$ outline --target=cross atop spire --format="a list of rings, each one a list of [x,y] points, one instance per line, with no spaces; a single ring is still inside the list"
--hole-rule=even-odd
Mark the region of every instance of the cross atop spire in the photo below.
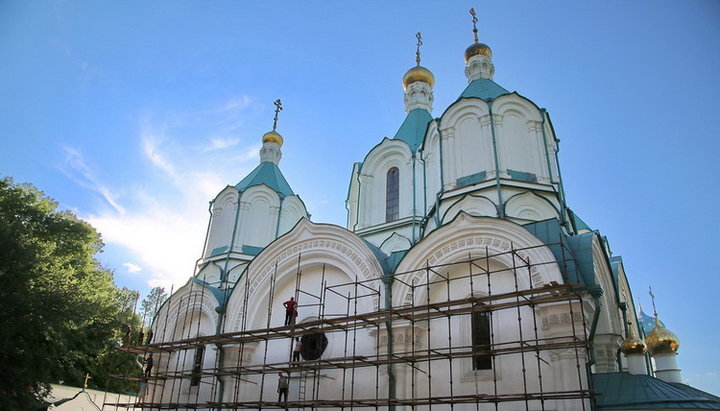
[[[275,131],[277,127],[278,116],[279,112],[283,110],[281,101],[282,100],[278,99],[273,103],[276,106],[273,127],[273,131]]]
[[[419,31],[416,35],[417,41],[416,58],[416,62],[419,67],[420,64],[420,46],[423,45],[421,33]]]
[[[655,295],[653,294],[651,286],[649,286],[649,295],[651,296],[653,308],[653,313],[656,320],[657,322],[657,317],[658,315],[656,310],[655,299]]]
[[[469,11],[472,17],[473,27],[474,42],[478,44],[478,31],[476,25],[476,24],[478,20],[474,8],[471,8]]]

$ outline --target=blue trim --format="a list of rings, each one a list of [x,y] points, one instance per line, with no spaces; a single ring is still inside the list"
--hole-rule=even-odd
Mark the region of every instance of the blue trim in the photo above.
[[[524,172],[507,169],[507,172],[511,179],[514,180],[533,183],[537,183],[537,176],[533,173]]]
[[[264,248],[265,247],[261,247],[246,245],[242,245],[242,250],[243,254],[254,255],[256,255],[260,253]]]
[[[224,253],[229,249],[229,246],[226,245],[226,246],[217,247],[212,250],[209,257],[213,257]]]
[[[458,178],[456,182],[456,188],[460,188],[476,184],[481,182],[486,179],[486,171],[482,171],[471,175]]]

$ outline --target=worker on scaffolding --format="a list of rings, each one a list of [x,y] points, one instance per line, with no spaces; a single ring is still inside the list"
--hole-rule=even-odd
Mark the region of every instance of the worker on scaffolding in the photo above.
[[[296,337],[295,339],[293,351],[292,361],[295,362],[300,361],[300,355],[302,347],[302,342],[301,344],[300,338]]]
[[[151,353],[145,360],[145,378],[149,378],[150,377],[154,362],[153,358],[153,354]]]
[[[293,297],[291,297],[290,300],[284,302],[283,305],[286,309],[286,313],[284,325],[290,325],[295,323],[295,318],[297,315],[297,303]]]
[[[278,402],[281,402],[284,394],[284,402],[287,402],[287,398],[289,390],[289,375],[284,375],[283,372],[279,372],[278,386],[277,391],[279,395],[278,398]]]

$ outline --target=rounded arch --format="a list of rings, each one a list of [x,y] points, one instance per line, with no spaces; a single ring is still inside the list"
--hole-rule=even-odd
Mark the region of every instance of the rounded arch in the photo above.
[[[445,223],[455,218],[461,211],[474,216],[482,216],[497,217],[497,207],[491,200],[484,196],[481,196],[468,194],[459,199],[452,204],[447,209],[442,216],[442,222]]]
[[[385,137],[382,142],[375,146],[367,155],[362,163],[362,173],[372,173],[377,170],[381,170],[388,167],[384,166],[393,160],[399,164],[408,164],[412,157],[412,154],[408,145],[403,140],[392,140]]]
[[[238,282],[229,299],[228,308],[227,331],[241,330],[243,322],[243,310],[268,310],[266,298],[274,277],[275,283],[292,284],[293,289],[298,268],[303,272],[317,270],[324,265],[338,273],[344,273],[348,281],[364,281],[371,288],[382,291],[380,279],[383,274],[382,267],[374,253],[362,239],[344,228],[329,224],[314,224],[303,217],[293,229],[269,245],[251,262],[244,275]],[[375,309],[381,298],[378,294],[363,299],[363,312]],[[245,293],[248,297],[248,307],[244,307]],[[282,304],[277,299],[283,296],[276,296],[273,304]]]
[[[467,98],[459,100],[448,107],[446,111],[442,114],[441,121],[441,128],[444,129],[451,127],[458,123],[466,117],[471,116],[477,118],[479,118],[489,113],[488,103],[480,99],[474,98]]]
[[[538,195],[531,191],[527,191],[522,193],[516,194],[509,198],[505,203],[505,209],[507,217],[512,217],[524,220],[535,221],[540,221],[552,218],[559,218],[560,214],[559,210],[545,197]]]
[[[359,219],[361,228],[386,222],[386,188],[388,171],[394,168],[398,169],[397,215],[394,219],[404,217],[412,212],[412,191],[413,187],[412,166],[412,154],[407,144],[400,140],[384,139],[382,143],[374,147],[366,157],[360,171]]]
[[[499,97],[493,101],[493,114],[506,115],[510,113],[514,113],[525,120],[542,121],[542,116],[538,107],[530,100],[516,93],[510,93]]]
[[[219,304],[217,299],[211,290],[191,279],[187,284],[180,288],[169,297],[158,311],[152,324],[153,336],[153,341],[171,341],[195,336],[201,333],[205,335],[214,334],[219,315],[216,310]]]
[[[516,256],[532,261],[531,276],[534,287],[553,281],[563,283],[562,275],[552,253],[544,243],[520,225],[506,220],[489,217],[474,217],[462,211],[453,221],[435,230],[413,247],[405,256],[396,269],[395,276],[402,275],[406,277],[403,281],[396,281],[393,287],[393,306],[413,304],[411,288],[408,283],[425,284],[429,276],[430,283],[438,277],[432,272],[428,275],[424,269],[428,266],[439,266],[467,260],[469,255],[473,258],[484,256],[488,253],[492,256],[491,260],[506,267],[513,267],[513,254],[508,251],[512,249],[516,250]],[[521,287],[530,288],[529,278],[520,276]],[[424,295],[422,291],[415,297],[422,299]]]
[[[240,213],[238,230],[235,244],[238,246],[247,245],[263,247],[275,238],[279,216],[280,200],[278,193],[266,185],[258,185],[249,188],[243,192],[240,198]]]

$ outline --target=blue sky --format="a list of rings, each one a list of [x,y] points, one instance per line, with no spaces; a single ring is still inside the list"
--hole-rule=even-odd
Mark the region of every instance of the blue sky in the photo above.
[[[497,82],[548,109],[561,144],[559,156],[569,205],[590,225],[608,237],[614,254],[623,256],[636,302],[651,312],[647,288],[652,285],[662,320],[682,339],[678,361],[685,379],[695,386],[720,395],[720,368],[717,296],[720,285],[718,202],[720,194],[716,168],[720,145],[715,120],[720,112],[720,3],[713,1],[552,1],[471,2],[459,1],[274,2],[261,6],[239,1],[55,1],[37,2],[0,0],[0,174],[33,184],[99,229],[107,245],[100,259],[115,272],[117,285],[148,291],[150,285],[178,286],[187,280],[201,251],[208,218],[208,201],[227,184],[235,184],[257,165],[261,135],[272,127],[273,101],[281,97],[285,107],[278,126],[285,139],[281,169],[316,221],[345,225],[344,203],[353,161],[358,161],[385,136],[392,137],[404,118],[400,77],[414,64],[415,32],[423,33],[422,64],[435,73],[435,117],[457,98],[466,85],[462,52],[473,41],[468,8],[478,10],[480,39],[493,48]]]

